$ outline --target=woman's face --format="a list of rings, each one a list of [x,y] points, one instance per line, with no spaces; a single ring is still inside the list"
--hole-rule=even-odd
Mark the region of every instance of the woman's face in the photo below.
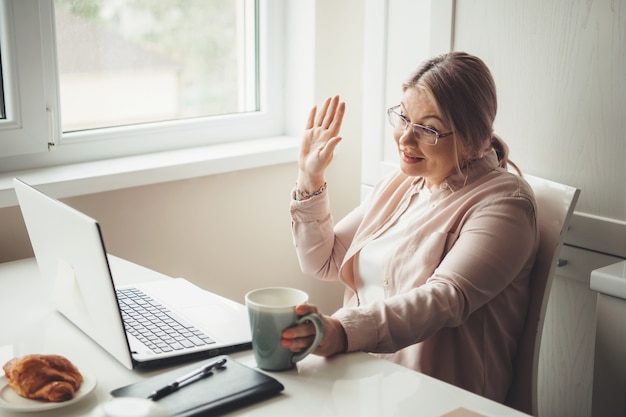
[[[439,139],[436,145],[425,144],[417,141],[412,128],[408,127],[402,133],[395,129],[393,135],[399,151],[401,169],[406,175],[425,177],[426,185],[431,189],[438,188],[442,181],[457,170],[457,155],[462,156],[464,151],[461,144],[457,142],[457,153],[455,150],[455,135],[447,136]],[[444,123],[434,102],[423,90],[416,88],[409,88],[404,93],[398,112],[406,118],[410,123],[423,125],[441,133],[449,132],[451,128]]]

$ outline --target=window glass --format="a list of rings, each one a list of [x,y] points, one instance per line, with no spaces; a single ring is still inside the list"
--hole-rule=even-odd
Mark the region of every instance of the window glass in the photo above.
[[[258,65],[255,39],[257,28],[254,0],[55,0],[55,11],[62,132],[68,132],[152,122],[204,117],[258,111]]]

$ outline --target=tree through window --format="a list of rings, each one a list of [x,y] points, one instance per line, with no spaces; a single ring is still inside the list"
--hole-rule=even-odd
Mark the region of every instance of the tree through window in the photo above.
[[[256,84],[258,69],[255,39],[256,31],[255,2],[247,0],[55,0],[55,12],[62,126],[63,132],[247,112],[258,110],[258,88]]]

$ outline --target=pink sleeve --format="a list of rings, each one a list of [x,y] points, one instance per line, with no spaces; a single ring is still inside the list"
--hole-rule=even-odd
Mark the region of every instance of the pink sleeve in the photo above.
[[[292,200],[290,208],[292,228],[292,235],[301,269],[305,273],[323,280],[338,280],[338,272],[347,250],[351,243],[362,216],[360,206],[350,213],[335,226],[330,210],[328,192],[304,201],[298,201]]]

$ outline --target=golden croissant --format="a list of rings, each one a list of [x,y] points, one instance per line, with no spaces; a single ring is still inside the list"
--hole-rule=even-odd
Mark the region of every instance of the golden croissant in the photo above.
[[[58,355],[49,355],[31,354],[19,358],[15,358],[7,362],[3,367],[9,386],[22,397],[53,402],[62,402],[72,399],[83,381],[83,377],[76,367],[65,357]]]

